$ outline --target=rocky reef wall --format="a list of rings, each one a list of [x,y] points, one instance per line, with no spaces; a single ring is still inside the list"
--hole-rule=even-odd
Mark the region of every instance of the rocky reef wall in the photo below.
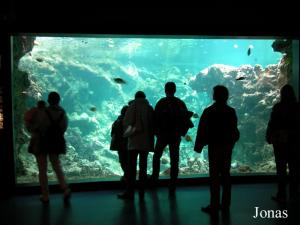
[[[278,39],[280,40],[275,40],[272,45],[272,47],[275,52],[279,52],[283,54],[283,56],[279,64],[280,75],[278,78],[278,80],[281,86],[282,86],[290,81],[293,74],[293,70],[292,72],[293,66],[293,57],[292,44],[292,40],[284,40]]]
[[[14,120],[13,122],[14,126],[15,146],[16,174],[19,175],[26,175],[26,169],[24,164],[24,160],[22,160],[21,150],[24,145],[27,145],[29,138],[24,131],[23,120],[23,115],[27,108],[26,102],[27,96],[26,92],[30,85],[30,81],[28,77],[28,73],[24,71],[19,70],[19,62],[22,57],[33,49],[35,37],[25,36],[13,36],[13,67],[12,82],[13,100],[12,98],[13,104]]]

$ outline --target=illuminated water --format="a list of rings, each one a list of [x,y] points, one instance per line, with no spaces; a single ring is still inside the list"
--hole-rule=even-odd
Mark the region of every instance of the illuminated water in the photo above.
[[[34,49],[20,60],[19,68],[29,73],[31,85],[26,91],[27,95],[26,102],[28,107],[33,106],[38,98],[46,100],[49,91],[57,91],[61,94],[62,100],[61,105],[66,109],[69,119],[69,128],[65,136],[68,142],[68,154],[63,157],[63,164],[69,179],[74,181],[87,178],[108,178],[122,175],[116,152],[109,151],[111,125],[118,115],[123,105],[133,98],[135,91],[140,90],[145,92],[148,99],[153,107],[160,98],[164,96],[164,84],[168,81],[174,81],[177,85],[177,96],[184,100],[188,108],[201,116],[203,109],[211,104],[211,89],[214,85],[223,84],[228,87],[231,94],[229,104],[235,107],[238,115],[241,138],[234,149],[232,171],[238,173],[269,172],[274,171],[272,148],[265,143],[264,139],[265,131],[271,108],[278,99],[278,78],[280,73],[277,65],[282,57],[280,53],[274,52],[271,46],[274,40],[232,39],[217,39],[135,38],[116,38],[36,37]],[[195,128],[189,130],[188,135],[192,136],[192,142],[187,141],[183,138],[181,145],[180,171],[181,175],[202,174],[207,174],[207,150],[201,154],[193,153],[193,146],[199,118],[193,118]],[[27,153],[27,144],[16,140],[15,147],[21,149],[19,157],[24,165],[23,171],[17,173],[18,183],[37,181],[37,170],[32,156]],[[166,153],[161,168],[162,174],[167,175],[170,164]],[[122,78],[126,83],[121,85],[115,82],[113,78]],[[151,167],[152,155],[149,155],[148,173],[151,173]],[[244,77],[244,80],[236,81],[237,77]],[[89,109],[96,106],[96,111]]]

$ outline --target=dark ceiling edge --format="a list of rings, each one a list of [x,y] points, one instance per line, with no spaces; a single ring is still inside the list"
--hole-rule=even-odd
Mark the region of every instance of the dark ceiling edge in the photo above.
[[[138,8],[132,7],[125,8],[87,5],[83,4],[70,7],[67,5],[52,5],[46,2],[43,9],[39,9],[29,4],[27,0],[20,4],[15,2],[11,5],[0,11],[0,23],[2,32],[11,33],[31,33],[86,34],[136,34],[155,35],[159,34],[164,35],[197,35],[220,36],[247,36],[251,37],[260,36],[274,36],[299,38],[299,29],[297,17],[298,13],[291,6],[287,7],[280,6],[277,10],[270,7],[265,8],[260,5],[249,4],[247,7],[235,7],[229,4],[225,8],[225,4],[216,6],[212,4],[209,6],[180,8],[172,7],[160,7]]]

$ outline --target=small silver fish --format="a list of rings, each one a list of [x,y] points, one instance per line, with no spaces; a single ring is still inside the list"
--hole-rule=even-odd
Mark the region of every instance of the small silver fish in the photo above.
[[[231,162],[231,168],[235,169],[236,168],[238,167],[238,163],[237,162],[233,162],[232,164]]]
[[[22,90],[21,95],[25,95],[28,96],[29,94],[29,92],[25,91],[23,91]]]

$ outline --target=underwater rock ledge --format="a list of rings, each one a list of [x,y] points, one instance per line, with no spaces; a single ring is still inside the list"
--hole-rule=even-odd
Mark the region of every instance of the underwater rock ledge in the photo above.
[[[23,71],[19,70],[19,62],[22,57],[33,49],[35,37],[31,36],[14,36],[13,41],[13,71],[12,82],[13,86],[12,88],[15,94],[13,96],[14,121],[14,133],[16,142],[15,143],[16,175],[18,176],[21,174],[26,174],[26,163],[23,158],[23,154],[21,154],[21,149],[26,146],[28,141],[29,141],[29,137],[24,133],[24,126],[20,126],[20,124],[23,124],[23,113],[27,110],[26,101],[27,96],[24,91],[28,89],[30,85],[30,81],[28,77],[28,73]]]

